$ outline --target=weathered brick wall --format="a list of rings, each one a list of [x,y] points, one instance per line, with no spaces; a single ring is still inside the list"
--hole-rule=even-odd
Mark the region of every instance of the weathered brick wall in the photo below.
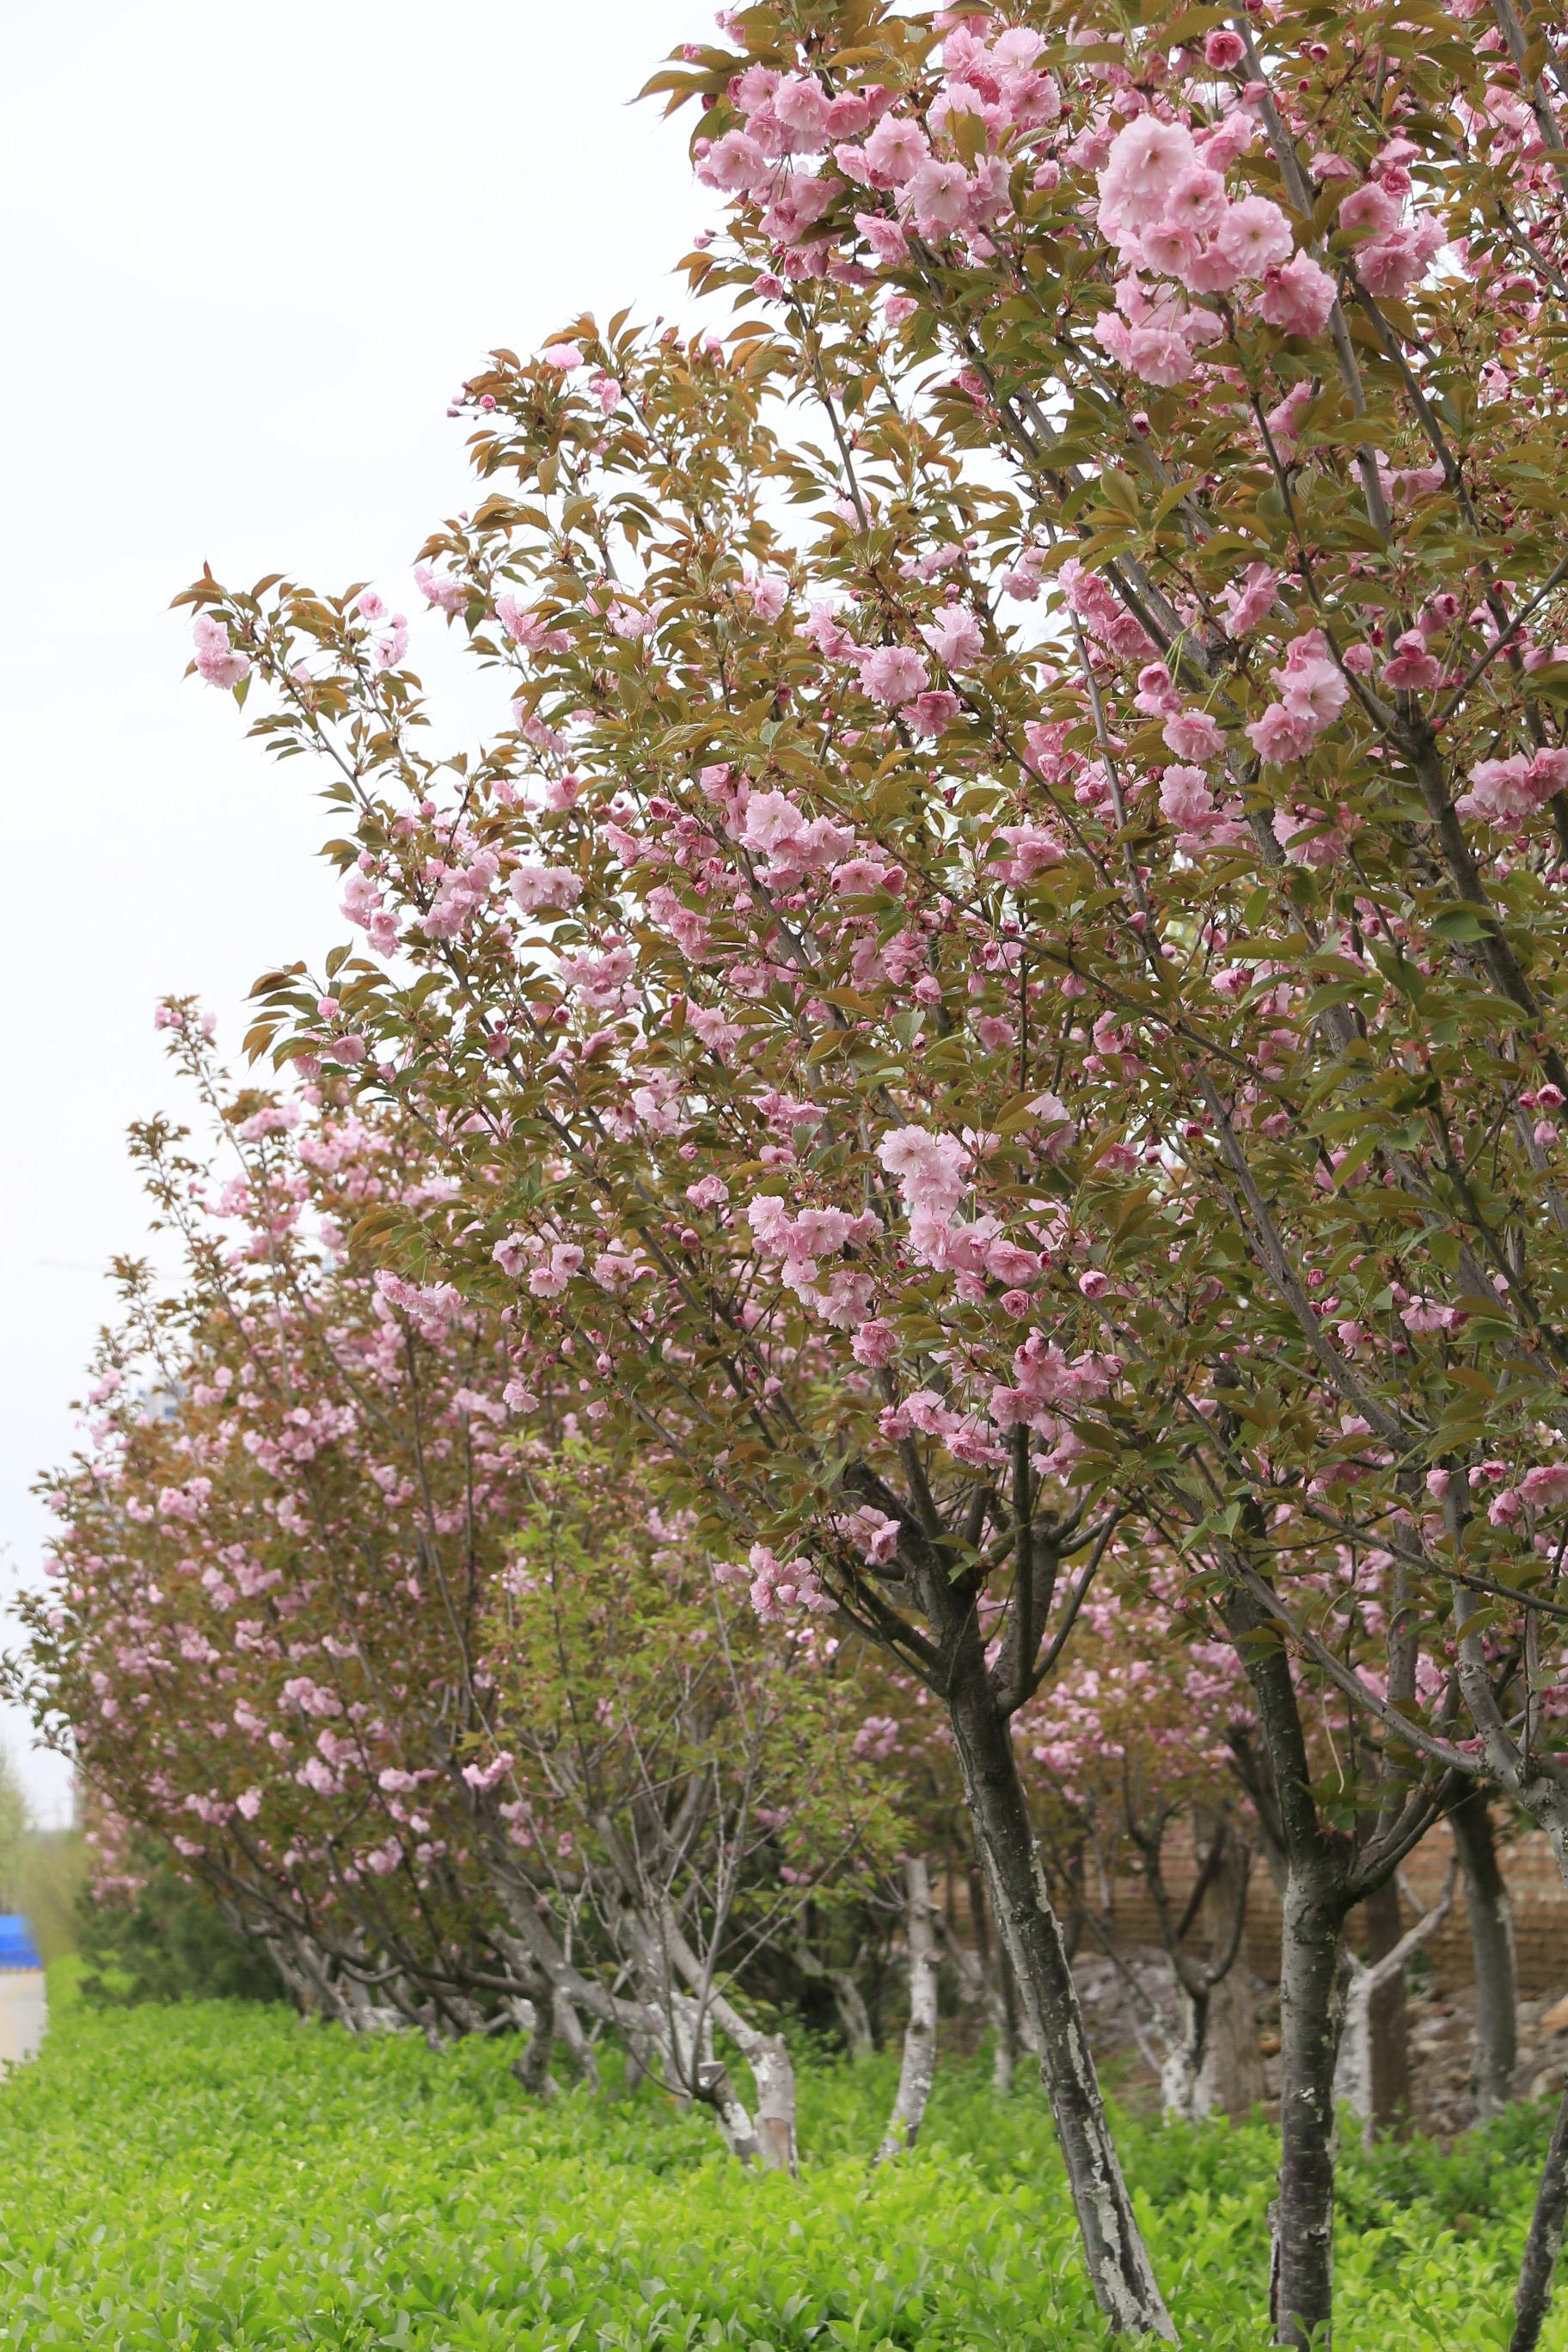
[[[1500,1855],[1513,1906],[1521,1991],[1526,1995],[1560,1991],[1568,1985],[1568,1892],[1544,1836],[1532,1832],[1507,1843]],[[1278,1973],[1280,1906],[1268,1869],[1260,1862],[1255,1869],[1249,1893],[1247,1935],[1248,1956],[1256,1973],[1271,1982]],[[1440,1986],[1468,1983],[1472,1972],[1461,1878],[1450,1915],[1424,1948],[1434,1978]],[[1405,1867],[1405,1874],[1419,1902],[1428,1905],[1439,1895],[1453,1849],[1447,1827],[1440,1825],[1423,1843]],[[1137,1880],[1117,1882],[1114,1899],[1119,1934],[1123,1942],[1158,1944],[1158,1935],[1150,1897]],[[1184,1894],[1192,1883],[1191,1850],[1173,1836],[1167,1853],[1167,1875],[1173,1892]]]

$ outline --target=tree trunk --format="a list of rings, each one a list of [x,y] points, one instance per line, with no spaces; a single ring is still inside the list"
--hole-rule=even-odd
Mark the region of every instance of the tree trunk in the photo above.
[[[938,2006],[938,1958],[927,1865],[922,1858],[910,1858],[903,1864],[910,1995],[910,2012],[904,2038],[900,2079],[891,2115],[875,2160],[884,2162],[915,2145],[927,2106],[935,2073]]]
[[[1213,1998],[1206,1988],[1194,1992],[1178,1979],[1175,1988],[1177,2024],[1159,2069],[1163,2120],[1190,2122],[1199,2119],[1199,2095],[1205,2065]]]
[[[593,2043],[584,2031],[575,2005],[564,1991],[557,1988],[552,1990],[552,2028],[555,2038],[568,2052],[583,2081],[595,2092],[601,2087],[596,2056]]]
[[[839,2025],[851,2060],[859,2062],[875,2055],[875,2042],[869,2013],[860,1986],[850,1969],[836,1969],[829,1972],[829,1984]]]
[[[1551,2304],[1555,2270],[1563,2240],[1565,2217],[1568,2213],[1568,2095],[1566,2092],[1560,2105],[1529,2231],[1515,2302],[1515,2324],[1508,2352],[1535,2352]]]
[[[1264,2101],[1266,2091],[1257,1994],[1251,1972],[1243,1954],[1218,1984],[1211,1996],[1205,2050],[1195,2096],[1195,2112],[1200,2118],[1218,2114],[1238,2121]]]
[[[1201,2068],[1194,2095],[1194,2112],[1200,2119],[1218,2113],[1238,2120],[1265,2100],[1266,2091],[1256,1989],[1246,1949],[1244,1917],[1250,1861],[1233,1822],[1224,1839],[1200,1913],[1210,1967],[1218,1967],[1234,1946],[1234,1955],[1211,1991]],[[1235,1937],[1238,1909],[1244,1914],[1241,1936]]]
[[[1006,1724],[990,1687],[977,1642],[955,1662],[949,1693],[956,1755],[992,1896],[994,1916],[1013,1960],[1024,2015],[1035,2032],[1096,2302],[1113,2332],[1140,2333],[1176,2340],[1135,2220],[1110,2133],[1061,1932],[1050,1902]]]
[[[1463,1873],[1477,1995],[1476,2049],[1472,2080],[1478,2119],[1483,2120],[1501,2111],[1513,2096],[1517,2057],[1517,1975],[1511,1905],[1498,1861],[1487,1792],[1479,1786],[1468,1791],[1448,1816]]]
[[[725,2063],[717,2056],[713,2044],[711,2015],[700,2012],[697,2000],[672,1991],[670,1998],[673,2028],[672,2069],[677,2078],[689,2082],[694,2096],[712,2110],[727,2147],[742,2165],[752,2166],[760,2162],[763,2151],[751,2116],[740,2097]]]
[[[1370,2053],[1369,2082],[1369,2114],[1373,2130],[1407,2134],[1411,2095],[1408,2015],[1405,1969],[1401,1966],[1373,1991],[1368,2014]],[[1373,1963],[1392,1952],[1402,1937],[1399,1890],[1393,1877],[1364,1899],[1368,1961]]]
[[[1292,2347],[1329,2344],[1332,2312],[1332,2234],[1336,2160],[1334,2082],[1341,2019],[1341,1951],[1343,1915],[1335,1891],[1318,1889],[1308,1871],[1292,1866],[1287,1886],[1281,1954],[1281,2157],[1279,2196],[1272,2216],[1274,2242],[1270,2315],[1278,2343]]]
[[[547,1990],[532,2002],[533,2024],[530,2041],[521,2057],[514,2063],[510,2071],[526,2093],[544,2104],[554,2095],[555,2085],[550,2070],[557,2026],[555,1999]]]

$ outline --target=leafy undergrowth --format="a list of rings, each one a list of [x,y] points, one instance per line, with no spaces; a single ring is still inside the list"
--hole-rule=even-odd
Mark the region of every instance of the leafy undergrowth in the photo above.
[[[0,2346],[89,2352],[650,2352],[719,2346],[739,2352],[1047,2352],[1102,2342],[1074,2256],[1070,2216],[1042,2101],[1029,2089],[998,2104],[978,2068],[956,2065],[941,2077],[921,2147],[896,2167],[868,2168],[892,2084],[890,2064],[807,2066],[802,2085],[802,2182],[740,2178],[700,2116],[682,2116],[646,2086],[631,2100],[566,2092],[547,2113],[529,2106],[506,2071],[516,2044],[478,2043],[435,2054],[408,2036],[363,2044],[278,2009],[216,2003],[97,2014],[75,2003],[62,1977],[46,2053],[0,2090]],[[1445,2153],[1426,2145],[1346,2158],[1339,2257],[1341,2352],[1504,2346],[1514,2267],[1550,2116],[1530,2109]],[[1263,2126],[1189,2131],[1128,2124],[1122,2142],[1157,2263],[1192,2352],[1250,2352],[1260,2345],[1272,2134]],[[1562,2317],[1548,2326],[1547,2347],[1568,2347]]]

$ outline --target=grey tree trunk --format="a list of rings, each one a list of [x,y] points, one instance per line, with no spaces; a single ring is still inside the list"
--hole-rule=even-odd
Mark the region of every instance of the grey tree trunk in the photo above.
[[[1441,1927],[1452,1906],[1458,1876],[1458,1863],[1451,1863],[1440,1896],[1413,1924],[1374,1958],[1363,1962],[1346,1949],[1348,1979],[1335,2085],[1336,2096],[1362,2118],[1368,2145],[1379,2122],[1376,2107],[1377,2067],[1374,2020],[1378,1997],[1389,1980],[1403,1978],[1405,1960]]]
[[[514,2063],[511,2072],[525,2092],[544,2104],[554,2095],[555,2085],[550,2070],[556,2033],[555,2000],[551,1994],[546,1993],[531,2004],[534,2011],[531,2035],[521,2057]]]
[[[1258,1996],[1252,1974],[1244,1954],[1221,1980],[1211,1996],[1206,2043],[1195,2096],[1196,2112],[1201,2118],[1218,2114],[1238,2121],[1262,2103],[1266,2095],[1265,2068],[1261,2051]]]
[[[1110,2133],[1092,2055],[1059,1927],[1052,1909],[1005,1720],[989,1685],[982,1650],[973,1639],[955,1660],[948,1692],[957,1760],[990,1890],[994,1915],[1013,1962],[1024,2016],[1037,2038],[1095,2299],[1112,2333],[1140,2333],[1173,2342],[1176,2337],[1137,2224]]]
[[[1011,2094],[1023,2036],[1016,1979],[1005,1941],[995,1948],[987,1969],[988,2000],[994,2034],[992,2068],[992,2088],[1004,2097]]]
[[[1305,2348],[1317,2330],[1326,2345],[1331,2326],[1333,2282],[1332,2242],[1336,2154],[1334,2084],[1341,2021],[1341,1960],[1343,1911],[1337,1889],[1319,1888],[1310,1869],[1292,1866],[1286,1892],[1281,1954],[1281,2155],[1279,2200],[1274,2210],[1274,2257],[1270,2301],[1277,2342]]]
[[[1508,2352],[1535,2352],[1551,2305],[1555,2269],[1563,2241],[1565,2218],[1568,2214],[1568,2095],[1566,2091],[1559,2108],[1531,2220],[1516,2297],[1514,2327]]]
[[[1370,2058],[1369,2081],[1369,2119],[1373,2131],[1391,2131],[1403,2136],[1408,2129],[1411,2094],[1409,2032],[1405,1971],[1402,1964],[1388,1972],[1372,1992],[1368,2015]],[[1392,1878],[1365,1898],[1366,1959],[1373,1965],[1392,1954],[1403,1935],[1398,1885]]]
[[[1478,1786],[1466,1793],[1448,1816],[1463,1874],[1477,1996],[1476,2047],[1472,2080],[1478,2119],[1483,2120],[1500,2112],[1512,2100],[1518,2059],[1516,1956],[1511,1903],[1500,1868],[1487,1791]]]
[[[852,2062],[860,2062],[874,2055],[876,2045],[868,2011],[858,1983],[851,1970],[832,1970],[829,1979],[836,2012]]]
[[[935,2074],[938,2009],[938,1953],[928,1868],[923,1859],[910,1858],[904,1863],[905,1919],[909,1972],[910,2013],[904,2037],[900,2078],[892,2109],[876,2159],[879,2163],[893,2158],[915,2144],[924,2117]]]
[[[557,2042],[567,2050],[583,2080],[596,2092],[600,2087],[599,2069],[594,2046],[584,2029],[575,2005],[565,1992],[557,1987],[552,1993],[553,2034]]]

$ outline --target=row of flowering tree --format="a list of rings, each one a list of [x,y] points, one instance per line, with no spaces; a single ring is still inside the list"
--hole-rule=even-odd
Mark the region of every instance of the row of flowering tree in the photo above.
[[[404,1115],[367,1123],[331,1084],[297,1099],[224,1092],[193,1009],[169,1005],[170,1042],[216,1123],[216,1160],[162,1121],[134,1131],[158,1219],[178,1248],[172,1290],[143,1263],[121,1265],[124,1314],[100,1351],[87,1447],[52,1492],[61,1522],[51,1588],[33,1607],[32,1697],[118,1821],[167,1846],[272,1955],[296,1992],[353,2025],[406,2019],[435,2036],[510,2026],[532,2014],[523,2079],[543,2094],[557,2036],[588,2066],[591,2040],[610,2032],[671,2089],[710,2105],[738,2153],[794,2164],[794,2085],[784,2045],[731,1995],[731,1971],[750,1949],[784,1935],[805,1898],[832,1908],[837,1885],[887,1865],[895,1825],[826,1628],[764,1628],[626,1465],[613,1465],[562,1403],[518,1318],[403,1283],[349,1248],[347,1227],[375,1203],[439,1201],[448,1188],[428,1135]],[[747,2060],[758,2090],[753,2118],[714,2049],[715,2024]]]
[[[353,956],[268,978],[251,1045],[424,1122],[443,1142],[441,1197],[377,1201],[357,1221],[409,1315],[529,1313],[549,1341],[540,1443],[567,1392],[605,1443],[641,1449],[666,1510],[740,1570],[764,1623],[834,1617],[940,1699],[1009,1958],[1052,2098],[1096,2296],[1113,2327],[1172,2333],[1120,2170],[1019,1775],[1012,1727],[1063,1662],[1092,1598],[1181,1574],[1189,1622],[1226,1633],[1250,1689],[1285,1882],[1283,2158],[1273,2266],[1279,2340],[1321,2340],[1331,2323],[1334,2078],[1344,1922],[1475,1780],[1489,1774],[1568,1856],[1568,1785],[1552,1741],[1568,1469],[1562,883],[1568,836],[1561,433],[1565,73],[1549,25],[1513,7],[1056,8],[896,13],[878,0],[792,0],[725,16],[725,46],[685,50],[657,86],[702,109],[694,155],[725,214],[689,266],[731,314],[695,341],[582,319],[535,361],[500,351],[464,391],[483,500],[432,534],[416,574],[430,618],[461,631],[495,686],[494,732],[458,754],[433,741],[405,619],[368,589],[193,586],[199,672],[258,701],[264,739],[329,761]],[[1515,2341],[1535,2340],[1564,2187],[1546,2181]],[[1315,1769],[1312,1718],[1329,1690],[1355,1723],[1348,1781]]]

